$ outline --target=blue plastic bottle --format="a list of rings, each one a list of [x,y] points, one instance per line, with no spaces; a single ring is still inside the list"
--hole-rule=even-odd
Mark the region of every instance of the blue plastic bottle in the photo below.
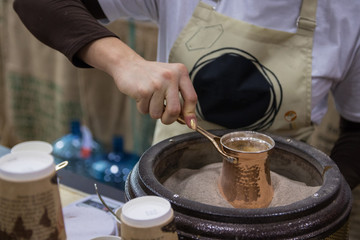
[[[110,185],[114,186],[124,191],[125,182],[128,175],[138,160],[139,158],[137,155],[125,152],[123,145],[124,144],[122,136],[114,136],[113,141],[113,147],[112,151],[108,153],[106,159],[99,160],[93,163],[91,168],[89,171],[90,175],[95,178]]]
[[[86,165],[98,158],[100,158],[103,156],[104,152],[100,144],[93,140],[90,130],[81,126],[80,122],[75,120],[71,122],[70,133],[60,138],[53,142],[53,154],[56,164],[66,160],[70,164],[65,168],[72,171],[72,172],[86,176],[88,176],[86,169]]]

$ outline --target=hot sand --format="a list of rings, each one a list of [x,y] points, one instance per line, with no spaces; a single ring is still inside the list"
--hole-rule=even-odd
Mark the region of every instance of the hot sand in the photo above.
[[[168,189],[182,197],[191,200],[215,206],[233,208],[222,196],[219,191],[217,182],[220,175],[222,164],[221,162],[207,165],[199,169],[180,169],[162,184]],[[308,186],[304,183],[292,180],[285,177],[274,172],[271,172],[271,179],[274,190],[274,197],[269,207],[284,206],[304,199],[312,195],[320,189],[320,186]]]

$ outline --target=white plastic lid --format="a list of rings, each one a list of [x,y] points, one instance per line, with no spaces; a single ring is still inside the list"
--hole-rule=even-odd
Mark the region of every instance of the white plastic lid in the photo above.
[[[11,148],[11,152],[28,151],[38,151],[46,153],[51,154],[53,150],[53,148],[51,144],[43,141],[25,141],[27,142],[23,142],[16,145]]]
[[[49,175],[55,170],[54,158],[50,155],[42,152],[28,151],[23,152],[16,152],[10,153],[5,155],[0,158],[0,178],[10,181],[16,181],[16,182],[37,180]]]
[[[129,225],[137,227],[150,227],[159,225],[164,223],[168,221],[172,216],[172,209],[169,201],[163,198],[156,196],[143,196],[131,200],[124,204],[122,208],[122,212],[121,215],[122,221]]]

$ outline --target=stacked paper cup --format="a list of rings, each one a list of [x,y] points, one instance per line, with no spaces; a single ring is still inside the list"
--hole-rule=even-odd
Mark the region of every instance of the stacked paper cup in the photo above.
[[[59,191],[54,162],[53,158],[49,153],[52,151],[46,143],[35,142],[37,143],[22,144],[13,148],[11,153],[7,154],[0,158],[0,222],[1,230],[5,237],[16,236],[20,239],[56,239],[65,240],[66,238]],[[31,144],[35,144],[32,149]]]

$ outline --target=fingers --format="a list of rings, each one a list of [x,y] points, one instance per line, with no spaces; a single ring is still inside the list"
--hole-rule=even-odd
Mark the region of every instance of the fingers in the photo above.
[[[161,119],[164,111],[164,95],[163,93],[158,91],[159,92],[156,92],[152,95],[149,106],[149,113],[152,119]]]
[[[166,124],[170,124],[176,121],[179,116],[181,113],[181,107],[179,95],[179,89],[178,87],[174,87],[172,88],[168,88],[165,97],[166,102],[166,106],[161,118],[162,123]]]
[[[176,68],[177,77],[176,82],[176,87],[170,88],[167,89],[166,100],[166,108],[163,115],[161,119],[164,124],[169,124],[175,121],[181,114],[184,119],[188,127],[195,129],[197,125],[195,110],[197,100],[197,96],[192,83],[189,77],[188,72],[184,64],[173,64]],[[180,104],[180,99],[179,92],[183,100],[183,104]]]
[[[137,88],[137,94],[135,94],[139,97],[135,97],[136,102],[138,111],[143,114],[147,114],[149,113],[150,105],[150,101],[152,97],[153,93],[151,90],[146,87],[145,86],[144,84],[140,84],[144,86]]]
[[[182,80],[179,84],[179,89],[182,97],[184,101],[182,109],[182,114],[185,121],[188,127],[194,130],[196,129],[197,125],[196,113],[195,112],[197,101],[197,95],[193,86],[192,82],[189,77],[187,70],[184,74],[183,72]]]

